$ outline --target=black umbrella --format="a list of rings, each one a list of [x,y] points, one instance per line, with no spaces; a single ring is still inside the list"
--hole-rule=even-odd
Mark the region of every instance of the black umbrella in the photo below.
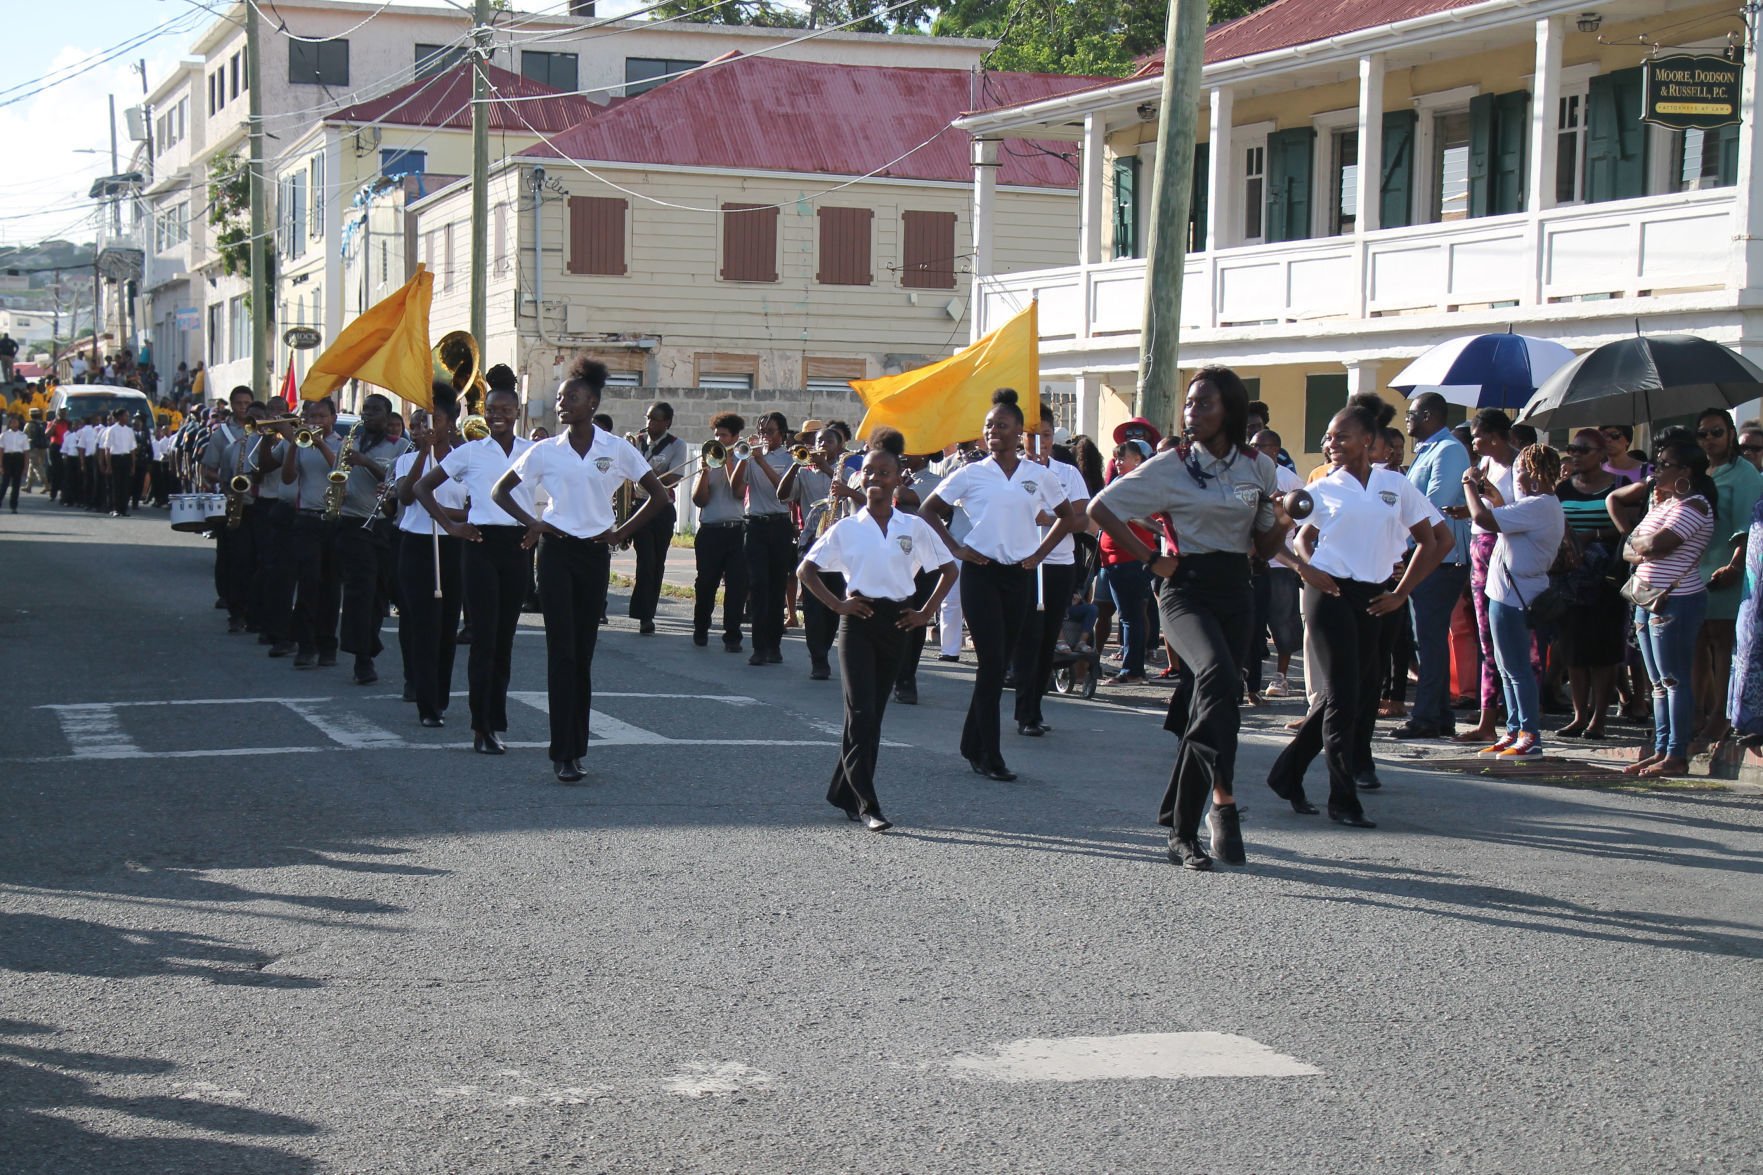
[[[1630,337],[1595,348],[1556,372],[1534,393],[1517,420],[1544,429],[1649,424],[1659,419],[1686,415],[1709,408],[1727,408],[1763,397],[1763,369],[1724,346],[1689,334]]]

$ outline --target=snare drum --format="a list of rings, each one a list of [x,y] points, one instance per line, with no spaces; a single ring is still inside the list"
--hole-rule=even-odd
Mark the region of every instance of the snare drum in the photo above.
[[[210,493],[203,496],[205,500],[205,517],[209,525],[224,525],[226,517],[226,495],[222,493]]]
[[[186,532],[199,532],[207,528],[205,501],[206,495],[196,494],[172,494],[170,498],[170,515],[171,525],[174,530]]]

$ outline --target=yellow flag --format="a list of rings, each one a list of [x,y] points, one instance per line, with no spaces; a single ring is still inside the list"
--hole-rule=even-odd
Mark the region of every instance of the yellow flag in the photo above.
[[[980,438],[994,391],[1005,387],[1016,388],[1028,428],[1037,426],[1039,418],[1038,305],[1032,303],[1007,323],[950,358],[898,375],[851,382],[868,409],[859,431],[867,437],[878,425],[898,429],[904,436],[906,453],[931,453],[957,442]]]
[[[356,378],[390,391],[406,401],[426,409],[432,408],[433,365],[428,336],[433,277],[420,262],[413,277],[401,288],[361,314],[340,332],[334,342],[323,352],[308,371],[300,393],[302,400],[319,400],[331,394],[349,378]]]

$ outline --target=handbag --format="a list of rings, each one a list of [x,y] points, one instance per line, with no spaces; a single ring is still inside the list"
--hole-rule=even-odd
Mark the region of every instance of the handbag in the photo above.
[[[1527,623],[1532,629],[1553,627],[1559,624],[1567,613],[1572,602],[1568,592],[1553,582],[1531,601],[1526,601],[1512,576],[1508,566],[1502,566],[1508,581],[1525,611]]]
[[[1638,574],[1631,574],[1621,587],[1620,594],[1624,600],[1637,607],[1656,614],[1662,611],[1669,596],[1682,581],[1685,576],[1681,575],[1668,586],[1662,587],[1642,583],[1638,578]],[[1628,545],[1632,537],[1632,532],[1624,538],[1624,546]]]

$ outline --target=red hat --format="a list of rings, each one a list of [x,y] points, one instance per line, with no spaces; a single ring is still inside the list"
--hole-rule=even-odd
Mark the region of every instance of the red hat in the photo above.
[[[1162,436],[1159,430],[1144,417],[1135,417],[1117,426],[1113,433],[1113,439],[1116,444],[1126,442],[1129,430],[1142,430],[1141,438],[1149,441],[1153,448],[1161,442]]]

